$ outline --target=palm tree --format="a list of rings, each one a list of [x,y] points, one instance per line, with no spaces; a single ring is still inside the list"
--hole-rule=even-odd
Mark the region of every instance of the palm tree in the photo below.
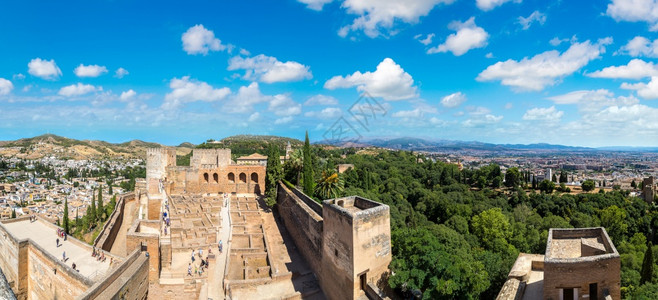
[[[332,170],[327,170],[322,172],[322,175],[320,179],[315,188],[315,194],[320,197],[324,199],[337,198],[341,193],[343,191],[344,183],[343,179],[339,175],[339,174]]]
[[[300,178],[303,167],[303,152],[301,148],[299,148],[292,151],[288,160],[287,159],[288,167],[295,171],[296,175],[296,185],[299,185],[300,181]]]

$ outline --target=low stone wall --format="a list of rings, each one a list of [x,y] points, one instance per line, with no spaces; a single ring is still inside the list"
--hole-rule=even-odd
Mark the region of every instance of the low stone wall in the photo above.
[[[148,293],[149,281],[148,283],[149,275],[148,269],[149,261],[146,254],[136,249],[130,254],[122,264],[105,276],[77,299],[83,300],[94,299],[145,299]]]
[[[136,198],[134,192],[133,192],[120,195],[114,210],[105,224],[103,229],[94,242],[94,246],[98,248],[102,249],[106,251],[110,251],[121,227],[123,221],[126,202],[131,201],[135,201]]]

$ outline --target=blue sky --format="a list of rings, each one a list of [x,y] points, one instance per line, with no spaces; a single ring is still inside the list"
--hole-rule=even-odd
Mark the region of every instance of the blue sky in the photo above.
[[[658,146],[658,136],[658,2],[650,0],[571,1],[499,0],[420,0],[398,1],[362,0],[200,1],[114,1],[16,1],[3,3],[0,12],[0,120],[0,141],[51,133],[81,139],[98,139],[117,142],[139,139],[174,145],[186,141],[195,143],[236,134],[270,134],[302,138],[307,129],[312,140],[323,140],[339,125],[354,129],[344,135],[371,137],[411,136],[435,139],[470,140],[498,143],[548,143],[585,146]],[[364,105],[363,95],[379,108],[366,125],[350,113]]]

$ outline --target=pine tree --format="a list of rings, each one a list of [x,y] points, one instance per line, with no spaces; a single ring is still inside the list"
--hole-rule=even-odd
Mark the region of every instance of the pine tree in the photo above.
[[[641,272],[640,284],[644,284],[648,282],[651,283],[653,275],[653,269],[654,265],[653,261],[652,246],[653,246],[651,242],[649,242],[643,261]]]
[[[98,221],[101,222],[103,221],[103,217],[104,211],[103,206],[102,189],[102,185],[99,189],[97,201],[97,213],[96,213]]]
[[[70,231],[69,225],[68,206],[68,199],[65,198],[64,208],[63,219],[63,226],[64,230],[68,235]]]
[[[303,181],[304,193],[307,195],[314,195],[314,177],[313,170],[312,157],[309,139],[307,130],[306,131],[305,142],[303,149]]]

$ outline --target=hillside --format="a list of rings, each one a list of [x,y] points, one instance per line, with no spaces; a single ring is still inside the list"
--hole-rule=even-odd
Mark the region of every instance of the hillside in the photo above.
[[[122,158],[145,158],[146,148],[159,147],[163,147],[160,144],[134,140],[128,142],[115,144],[103,141],[91,140],[80,140],[72,139],[51,134],[47,134],[34,137],[21,139],[14,141],[0,141],[0,156],[9,157],[14,157],[26,159],[38,159],[52,156],[60,158],[83,159]],[[188,148],[176,148],[179,155],[187,154],[191,150]]]
[[[303,142],[296,139],[285,137],[261,135],[237,135],[233,136],[227,137],[219,141],[209,140],[197,146],[197,148],[211,149],[212,148],[230,148],[234,157],[237,157],[251,154],[255,152],[266,155],[267,148],[270,144],[274,144],[283,152],[288,142],[291,144],[292,148],[298,148],[303,146]]]

